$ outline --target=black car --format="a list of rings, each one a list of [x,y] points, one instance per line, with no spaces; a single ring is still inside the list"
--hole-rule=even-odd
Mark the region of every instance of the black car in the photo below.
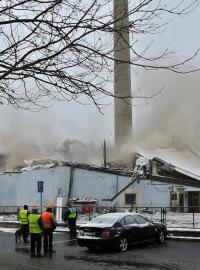
[[[77,241],[80,246],[86,246],[87,248],[92,250],[98,247],[102,247],[102,248],[110,246],[124,252],[128,249],[129,245],[152,240],[156,240],[157,242],[162,243],[166,240],[167,232],[166,225],[154,223],[141,215],[136,213],[130,213],[124,212],[122,213],[111,213],[105,214],[98,216],[91,221],[84,225],[80,226],[77,238]]]

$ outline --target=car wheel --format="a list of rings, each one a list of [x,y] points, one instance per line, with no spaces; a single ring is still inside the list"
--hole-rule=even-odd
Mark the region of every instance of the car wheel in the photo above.
[[[158,243],[164,243],[165,239],[165,234],[163,230],[160,230],[158,233],[158,238],[157,239]]]
[[[95,251],[97,247],[96,245],[87,245],[87,248],[91,251]]]
[[[119,242],[118,247],[119,251],[123,252],[127,251],[128,247],[128,242],[126,238],[127,237],[121,237],[119,240]]]

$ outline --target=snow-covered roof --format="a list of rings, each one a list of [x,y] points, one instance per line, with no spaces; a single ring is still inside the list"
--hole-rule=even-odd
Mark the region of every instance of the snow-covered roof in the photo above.
[[[188,147],[184,147],[184,149],[179,150],[179,151],[175,149],[162,149],[150,150],[138,149],[138,153],[148,159],[153,159],[157,158],[167,163],[172,165],[174,170],[178,172],[198,180],[200,180],[200,156]]]
[[[59,160],[47,159],[37,159],[33,160],[26,160],[24,161],[25,165],[24,167],[15,168],[11,170],[5,170],[7,171],[0,172],[0,174],[4,174],[9,173],[9,174],[14,173],[22,173],[26,171],[29,171],[43,169],[49,169],[53,167],[60,166],[66,166],[73,167],[86,170],[90,170],[102,172],[112,174],[127,176],[131,176],[133,174],[133,170],[129,170],[121,168],[106,168],[101,166],[88,164],[76,162]]]

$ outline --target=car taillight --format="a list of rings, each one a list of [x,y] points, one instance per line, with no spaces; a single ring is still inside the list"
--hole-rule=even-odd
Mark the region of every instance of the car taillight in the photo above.
[[[109,238],[111,235],[110,231],[106,230],[102,232],[102,238]]]

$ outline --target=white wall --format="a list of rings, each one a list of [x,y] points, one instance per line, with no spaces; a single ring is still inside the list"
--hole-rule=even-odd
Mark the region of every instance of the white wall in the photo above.
[[[118,197],[111,203],[111,202],[102,201],[102,199],[107,199],[111,198],[131,181],[131,177],[105,173],[93,170],[86,170],[78,168],[75,168],[73,174],[73,181],[71,197],[87,197],[97,199],[99,205],[107,205],[124,206],[125,193],[137,193],[137,206],[140,207],[153,206],[151,207],[170,206],[169,185],[160,185],[156,182],[152,183],[150,180],[136,181],[132,187],[131,187]],[[27,203],[30,207],[33,204],[40,205],[40,193],[37,192],[37,181],[44,181],[43,204],[44,205],[49,202],[56,203],[56,196],[60,195],[66,198],[66,201],[69,192],[70,176],[70,172],[71,168],[66,166],[61,166],[48,169],[40,169],[18,173],[0,175],[0,206],[22,206]]]
[[[132,186],[125,190],[120,196],[120,204],[123,205],[131,207],[131,205],[125,205],[125,194],[132,193],[136,194],[136,202],[135,207],[170,207],[170,186],[172,185],[165,184],[158,182],[150,181],[152,180],[142,179],[144,180],[139,180],[135,182]]]
[[[170,185],[149,180],[143,180],[145,181],[140,180],[140,181],[135,183],[134,186],[138,191],[140,194],[138,204],[141,207],[147,207],[145,206],[152,207],[169,207],[170,205]]]
[[[43,169],[37,170],[27,171],[20,173],[14,173],[10,174],[0,175],[0,205],[7,206],[12,206],[16,205],[21,206],[25,204],[31,205],[34,204],[40,205],[40,193],[37,192],[37,181],[44,181],[44,185],[43,200],[44,203],[51,202],[55,202],[56,197],[58,194],[58,190],[61,189],[63,195],[68,194],[68,188],[67,181],[69,178],[70,171],[70,167],[66,167],[56,167],[49,169]]]
[[[48,169],[40,169],[22,172],[23,173],[13,173],[2,175],[0,175],[0,205],[5,206],[22,206],[26,204],[30,205],[35,204],[40,205],[40,193],[37,192],[37,181],[44,181],[43,204],[50,202],[55,203],[56,201],[56,196],[60,195],[67,198],[68,197],[70,180],[70,172],[71,168],[66,166],[61,166]],[[99,200],[104,199],[108,199],[115,195],[119,190],[125,186],[131,181],[130,177],[121,176],[95,171],[86,170],[75,168],[73,175],[73,181],[71,197],[87,197],[94,198]],[[106,202],[102,203],[106,205]]]

